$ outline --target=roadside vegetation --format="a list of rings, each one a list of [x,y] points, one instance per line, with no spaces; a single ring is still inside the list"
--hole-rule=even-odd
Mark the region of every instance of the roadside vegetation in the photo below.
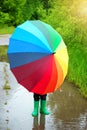
[[[14,26],[11,26],[0,24],[0,35],[7,34],[12,34],[15,28]]]
[[[79,89],[79,90],[84,97],[87,98],[87,24],[87,1],[85,0],[77,0],[79,1],[71,0],[43,0],[45,1],[39,0],[35,1],[36,3],[35,5],[33,1],[34,0],[22,0],[23,4],[22,2],[20,6],[18,6],[18,0],[15,2],[9,0],[8,0],[10,4],[10,8],[8,11],[8,6],[9,8],[8,1],[4,0],[4,4],[6,3],[8,5],[6,10],[7,12],[7,14],[1,10],[2,13],[0,15],[3,13],[5,14],[1,17],[0,22],[2,25],[2,21],[1,20],[4,20],[4,24],[8,25],[8,27],[7,27],[3,27],[2,29],[0,25],[0,35],[1,33],[5,34],[10,32],[12,33],[15,27],[19,24],[23,22],[28,19],[39,19],[50,24],[51,25],[62,35],[64,41],[67,46],[68,51],[69,55],[69,65],[67,77],[68,81],[69,81],[75,84]],[[4,47],[6,48],[0,47],[0,61],[4,61],[4,56],[6,56],[6,51],[7,47],[5,45]],[[9,11],[15,6],[17,5],[17,8],[13,10],[15,10],[15,13],[13,18],[12,16],[12,12]],[[11,1],[14,3],[14,6],[11,5]],[[8,28],[9,28],[10,31],[8,31]],[[16,13],[18,14],[16,17]],[[4,8],[5,5],[3,5]],[[16,9],[19,8],[18,10]],[[1,5],[1,1],[0,3]],[[21,9],[22,7],[22,11]],[[11,25],[11,29],[10,27]]]
[[[0,46],[0,62],[8,62],[7,51],[8,46],[6,45],[2,46]]]

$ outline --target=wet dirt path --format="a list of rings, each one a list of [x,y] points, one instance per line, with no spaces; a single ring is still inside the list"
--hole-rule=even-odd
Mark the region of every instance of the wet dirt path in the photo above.
[[[74,85],[69,83],[66,80],[64,83],[62,87],[63,91],[61,92],[57,91],[54,93],[49,94],[47,98],[47,106],[51,113],[50,115],[46,116],[39,114],[38,117],[32,117],[31,112],[32,114],[33,106],[33,94],[28,92],[25,88],[18,84],[16,80],[11,72],[9,68],[9,64],[4,62],[0,62],[0,130],[87,130],[87,100],[82,97],[79,92]],[[8,89],[2,89],[7,86]]]

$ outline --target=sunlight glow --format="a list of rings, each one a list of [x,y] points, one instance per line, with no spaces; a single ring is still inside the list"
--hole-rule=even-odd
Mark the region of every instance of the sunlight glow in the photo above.
[[[85,1],[81,3],[80,4],[78,8],[78,13],[79,11],[80,16],[87,16],[87,1]]]

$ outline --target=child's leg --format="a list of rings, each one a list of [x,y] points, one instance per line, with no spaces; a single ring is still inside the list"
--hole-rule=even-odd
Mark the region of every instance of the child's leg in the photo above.
[[[32,116],[37,116],[38,114],[39,102],[40,95],[39,97],[39,95],[34,93],[33,98],[34,96],[34,109],[32,113]]]
[[[40,112],[46,115],[50,114],[51,113],[47,110],[46,105],[46,99],[47,95],[42,95],[41,98],[41,105]]]

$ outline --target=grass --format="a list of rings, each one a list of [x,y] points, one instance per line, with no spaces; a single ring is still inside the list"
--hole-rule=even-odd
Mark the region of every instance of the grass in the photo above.
[[[81,47],[83,46],[78,46],[77,48],[76,46],[72,48],[69,48],[69,56],[70,58],[69,63],[69,67],[68,76],[67,76],[69,81],[75,83],[78,87],[82,95],[87,98],[87,57],[86,59],[87,53],[83,50],[85,49]]]
[[[0,61],[3,62],[8,62],[7,54],[7,50],[8,46],[0,46]],[[5,83],[3,87],[3,89],[7,90],[11,88],[10,87],[8,81],[8,76],[6,68],[8,66],[5,65],[3,69],[4,69],[5,78],[4,76]]]
[[[0,26],[0,32],[1,36],[3,34],[12,34],[15,28],[14,26],[1,25]]]
[[[5,83],[3,87],[3,89],[7,90],[11,89],[8,81],[8,77],[7,68],[7,64],[5,64],[3,70],[4,68],[4,75],[5,73],[4,79]]]
[[[8,46],[6,45],[2,46],[0,46],[0,61],[3,62],[8,62],[7,54],[7,50]]]

